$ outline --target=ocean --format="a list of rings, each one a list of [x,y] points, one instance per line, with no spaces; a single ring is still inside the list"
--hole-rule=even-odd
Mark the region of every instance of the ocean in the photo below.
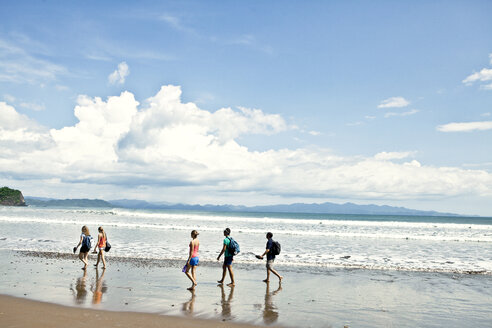
[[[0,207],[0,249],[13,250],[70,253],[79,240],[82,225],[87,225],[93,236],[97,238],[97,226],[103,226],[113,247],[109,255],[117,257],[176,260],[187,258],[191,230],[195,229],[200,232],[200,261],[214,261],[221,248],[223,230],[228,226],[232,231],[231,236],[237,240],[241,247],[241,252],[235,259],[236,263],[253,264],[258,262],[254,255],[263,253],[266,242],[265,233],[271,231],[282,246],[282,251],[276,262],[283,267],[311,272],[334,268],[357,268],[380,270],[418,271],[452,273],[470,273],[492,275],[492,218],[478,217],[402,216],[314,214],[284,213],[238,213],[149,210],[70,208]]]

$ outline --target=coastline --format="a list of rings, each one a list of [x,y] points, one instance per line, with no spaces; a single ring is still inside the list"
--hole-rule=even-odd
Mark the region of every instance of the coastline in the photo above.
[[[109,311],[72,307],[9,296],[0,294],[0,325],[5,328],[13,327],[20,328],[43,327],[62,328],[69,327],[73,328],[98,327],[116,327],[127,328],[142,327],[155,328],[159,327],[192,328],[198,327],[207,328],[221,327],[226,328],[247,328],[256,327],[252,325],[195,318],[180,317],[147,313]]]

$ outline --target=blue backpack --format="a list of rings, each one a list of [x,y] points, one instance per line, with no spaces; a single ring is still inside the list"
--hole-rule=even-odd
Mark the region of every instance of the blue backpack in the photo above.
[[[240,247],[238,243],[233,238],[229,237],[227,237],[230,241],[229,246],[228,244],[228,249],[229,253],[233,255],[237,255],[240,251]]]
[[[84,246],[89,249],[91,249],[91,241],[92,237],[89,235],[83,237],[82,246]]]

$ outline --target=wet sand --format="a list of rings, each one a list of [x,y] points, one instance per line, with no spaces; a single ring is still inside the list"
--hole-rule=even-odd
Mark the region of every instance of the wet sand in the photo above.
[[[73,328],[100,327],[117,327],[126,328],[145,327],[149,328],[158,327],[189,328],[201,327],[206,328],[222,327],[241,328],[255,327],[250,325],[211,320],[177,317],[143,313],[105,311],[64,306],[35,301],[8,296],[0,295],[0,326],[4,328],[26,328],[39,327],[62,328],[69,327]]]
[[[194,293],[185,289],[191,284],[181,270],[185,260],[166,260],[127,258],[115,258],[108,254],[108,269],[94,269],[95,257],[91,255],[91,265],[87,271],[81,271],[82,264],[74,254],[20,252],[0,250],[0,294],[73,307],[79,311],[94,310],[119,311],[114,314],[117,318],[120,313],[150,313],[152,317],[178,317],[216,322],[291,327],[420,327],[487,327],[492,321],[490,302],[492,295],[492,276],[474,275],[347,269],[330,269],[302,268],[282,266],[280,258],[275,268],[286,278],[281,285],[273,275],[269,284],[261,282],[265,277],[265,263],[260,261],[256,264],[235,264],[236,287],[218,286],[216,282],[221,276],[220,262],[201,262],[197,272],[198,285]],[[4,327],[4,317],[0,314],[0,326]],[[5,313],[4,306],[9,301],[0,307],[0,312]]]

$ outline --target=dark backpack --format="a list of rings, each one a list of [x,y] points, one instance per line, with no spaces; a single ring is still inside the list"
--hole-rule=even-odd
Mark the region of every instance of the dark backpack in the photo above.
[[[272,255],[279,255],[281,251],[281,247],[280,243],[276,241],[272,241],[272,246],[270,251]]]
[[[83,237],[82,246],[84,246],[90,250],[91,248],[91,241],[92,237],[89,235]]]
[[[230,254],[235,255],[237,255],[240,251],[240,247],[238,243],[233,238],[229,237],[226,238],[228,238],[230,242],[228,246],[228,250]]]

